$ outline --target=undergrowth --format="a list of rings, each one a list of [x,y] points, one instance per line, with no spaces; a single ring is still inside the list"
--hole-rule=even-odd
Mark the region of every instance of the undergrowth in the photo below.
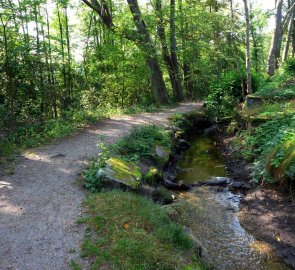
[[[293,145],[294,145],[295,133],[295,112],[293,112],[284,117],[273,119],[257,127],[248,129],[241,134],[239,138],[239,144],[243,146],[242,153],[247,160],[254,162],[254,168],[253,177],[257,182],[261,181],[272,182],[294,180],[295,176],[295,159],[294,157],[295,153]],[[279,173],[275,168],[280,168]],[[290,160],[286,163],[286,159]]]
[[[254,95],[262,97],[262,104],[243,109],[241,113],[248,123],[249,128],[241,133],[236,141],[237,147],[242,146],[242,153],[245,158],[253,163],[254,167],[253,173],[253,177],[256,182],[265,182],[272,183],[276,182],[289,184],[295,181],[295,86],[295,60],[291,59],[286,62],[284,66],[275,76],[267,79],[263,85]]]

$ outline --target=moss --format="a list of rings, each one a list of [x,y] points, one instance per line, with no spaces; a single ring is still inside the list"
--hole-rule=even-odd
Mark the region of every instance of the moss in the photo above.
[[[154,185],[158,184],[163,178],[162,173],[156,168],[152,166],[153,167],[150,167],[144,177],[144,181],[148,184],[153,186]]]
[[[123,182],[130,186],[134,187],[132,188],[137,188],[141,182],[142,176],[140,169],[137,165],[131,162],[127,162],[119,158],[118,158],[113,157],[106,161],[107,167],[109,169],[110,169],[107,176]]]

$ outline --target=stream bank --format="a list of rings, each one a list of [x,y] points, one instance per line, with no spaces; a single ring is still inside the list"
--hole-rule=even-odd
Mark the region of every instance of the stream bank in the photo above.
[[[194,139],[189,141],[191,145],[189,149],[183,152],[180,159],[176,162],[175,166],[178,170],[177,179],[180,183],[189,185],[191,187],[189,191],[183,191],[178,193],[178,198],[177,202],[166,207],[170,217],[184,226],[191,237],[198,243],[204,260],[215,268],[231,270],[239,269],[250,270],[284,270],[291,269],[277,256],[275,251],[268,243],[257,238],[250,232],[245,230],[239,219],[240,204],[244,196],[254,185],[248,183],[250,169],[242,159],[231,160],[224,155],[222,155],[220,142],[216,134],[221,134],[216,126],[216,133],[211,129],[207,129],[203,132],[196,135]],[[212,133],[211,137],[208,133]]]
[[[255,184],[252,189],[243,192],[243,196],[240,205],[239,219],[242,226],[253,235],[257,239],[267,243],[269,250],[276,253],[291,269],[295,269],[295,221],[294,202],[289,190],[285,186],[271,185],[259,185]],[[251,181],[252,166],[243,159],[238,151],[233,150],[232,145],[235,135],[231,135],[226,132],[227,126],[223,124],[215,138],[218,146],[221,150],[223,157],[227,167],[227,170],[231,177],[247,183]]]

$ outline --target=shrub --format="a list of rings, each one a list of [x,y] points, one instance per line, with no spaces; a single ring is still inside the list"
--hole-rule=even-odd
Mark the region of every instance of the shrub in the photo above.
[[[286,59],[288,60],[284,63],[283,68],[286,73],[293,76],[294,74],[295,76],[295,59],[293,58],[289,58],[291,59]]]
[[[242,93],[241,80],[240,75],[236,72],[232,71],[226,73],[223,77],[221,82],[216,82],[211,85],[210,89],[209,94],[206,100],[206,111],[209,116],[213,119],[218,121],[228,117],[231,117],[235,115],[237,111],[235,109],[236,105],[243,100],[244,93]]]
[[[148,126],[136,127],[134,128],[129,135],[119,140],[113,145],[110,146],[110,152],[114,155],[122,157],[124,159],[131,161],[136,161],[143,158],[152,158],[152,149],[154,145],[158,144],[166,147],[170,147],[170,142],[168,134],[164,130],[163,128],[158,127],[154,125],[146,125]]]
[[[293,112],[283,117],[274,119],[267,122],[252,130],[243,131],[242,136],[243,154],[245,158],[251,161],[254,161],[254,169],[253,176],[256,181],[263,181],[272,182],[290,179],[293,175],[294,167],[294,148],[293,146],[295,138],[295,113]]]
[[[294,139],[290,141],[285,141],[276,146],[267,156],[266,161],[266,167],[270,176],[278,181],[294,181],[295,179],[295,139]]]

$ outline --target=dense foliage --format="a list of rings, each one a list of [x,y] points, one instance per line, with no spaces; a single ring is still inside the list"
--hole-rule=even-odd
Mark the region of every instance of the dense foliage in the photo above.
[[[242,146],[244,158],[254,162],[253,176],[256,181],[271,182],[282,182],[290,184],[295,180],[295,153],[294,149],[295,129],[295,102],[294,73],[291,73],[293,60],[286,62],[285,68],[273,77],[265,81],[264,85],[253,95],[260,100],[260,104],[249,108],[245,107],[242,113],[249,125],[249,128],[241,133],[238,144]]]

